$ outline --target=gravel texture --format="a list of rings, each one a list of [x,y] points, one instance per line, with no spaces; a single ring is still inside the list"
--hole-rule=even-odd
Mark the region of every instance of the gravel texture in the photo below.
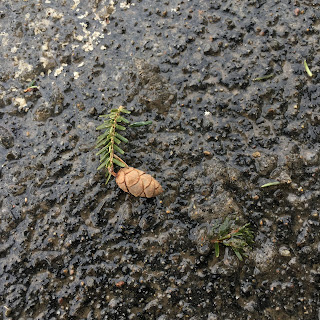
[[[319,237],[320,91],[320,3],[316,0],[243,0],[164,0],[109,0],[13,0],[0,2],[1,50],[0,97],[0,319],[97,319],[218,320],[245,319],[318,320],[320,316],[320,241]],[[105,186],[105,172],[96,170],[99,164],[94,146],[98,133],[95,128],[102,123],[98,116],[119,105],[125,105],[133,113],[128,117],[133,121],[153,120],[152,126],[128,129],[125,134],[130,141],[125,147],[124,159],[129,165],[153,175],[163,185],[164,193],[155,199],[134,198],[118,188],[113,180]],[[227,216],[237,217],[240,224],[250,223],[256,242],[245,261],[239,261],[231,250],[222,250],[219,258],[215,257],[209,238],[212,224],[223,220]],[[305,59],[314,76],[308,76],[303,63]],[[261,188],[264,183],[279,181],[279,185]],[[38,88],[26,90],[33,80]],[[256,78],[272,74],[271,78],[260,81]]]

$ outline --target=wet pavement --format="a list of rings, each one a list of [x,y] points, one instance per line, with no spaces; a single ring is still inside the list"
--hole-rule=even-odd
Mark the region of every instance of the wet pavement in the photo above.
[[[32,1],[13,0],[0,3],[0,39],[1,43],[0,100],[0,319],[147,319],[168,320],[175,319],[212,320],[245,319],[318,320],[320,316],[320,241],[319,237],[320,91],[319,87],[320,73],[320,5],[318,1],[229,0],[167,1],[44,0]],[[99,162],[94,145],[99,133],[94,129],[103,122],[98,116],[121,104],[131,111],[130,121],[153,120],[152,126],[128,129],[124,134],[130,142],[122,147],[127,151],[123,158],[129,165],[153,175],[165,189],[162,195],[154,199],[136,198],[125,193],[117,187],[114,180],[105,186],[105,172],[97,170]],[[250,223],[256,241],[247,258],[241,263],[230,249],[222,250],[217,259],[209,239],[212,225],[228,216],[237,218],[240,224]],[[279,185],[261,188],[264,183],[279,181]],[[312,72],[312,78],[305,70],[304,59]]]

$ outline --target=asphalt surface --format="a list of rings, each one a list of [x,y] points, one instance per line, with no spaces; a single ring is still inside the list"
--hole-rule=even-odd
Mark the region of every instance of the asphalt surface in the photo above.
[[[222,320],[244,319],[319,320],[320,316],[319,284],[320,280],[319,200],[320,128],[320,42],[320,5],[318,1],[231,0],[165,1],[45,0],[33,1],[11,0],[0,3],[0,265],[0,319],[155,319],[159,320],[190,319]],[[153,121],[152,126],[126,129],[125,135],[130,142],[122,146],[126,152],[123,158],[129,165],[149,173],[161,183],[165,193],[154,199],[136,198],[121,191],[113,179],[105,186],[105,171],[97,171],[99,162],[94,145],[99,133],[95,129],[103,121],[98,117],[121,104],[132,112],[128,117],[131,121]],[[231,249],[221,248],[220,256],[216,258],[210,239],[212,225],[223,221],[225,217],[236,218],[239,225],[249,223],[256,240],[245,261],[239,261]],[[281,182],[277,185],[260,188],[268,182]],[[312,74],[307,74],[304,59]]]

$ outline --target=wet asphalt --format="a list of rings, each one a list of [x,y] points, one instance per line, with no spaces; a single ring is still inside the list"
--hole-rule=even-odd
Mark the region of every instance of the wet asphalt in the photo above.
[[[167,1],[143,0],[138,1],[76,0],[11,0],[0,3],[0,312],[0,319],[24,320],[39,319],[84,319],[231,320],[236,319],[269,320],[320,320],[319,166],[320,162],[320,55],[320,5],[318,1],[230,0]],[[122,104],[132,113],[127,117],[132,121],[154,121],[149,127],[129,128],[124,133],[129,141],[123,148],[126,152],[123,158],[129,165],[149,173],[161,183],[165,193],[154,199],[136,198],[125,193],[112,180],[105,186],[105,171],[97,171],[99,163],[94,146],[99,133],[94,129],[102,123],[99,116]],[[237,220],[239,225],[249,223],[256,241],[244,261],[239,261],[231,249],[221,248],[220,256],[216,258],[210,239],[212,225],[223,221],[226,216]],[[281,182],[276,185],[260,188],[268,182]],[[305,61],[312,74],[306,72]]]

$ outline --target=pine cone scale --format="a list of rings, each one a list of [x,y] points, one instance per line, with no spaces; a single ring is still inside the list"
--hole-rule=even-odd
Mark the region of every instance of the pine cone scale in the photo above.
[[[125,175],[125,181],[128,188],[136,184],[137,182],[138,184],[139,178],[139,173],[136,171],[134,170],[126,174]]]
[[[130,193],[135,196],[137,197],[140,196],[140,195],[143,191],[143,183],[140,179],[135,185],[128,187],[129,193]]]
[[[141,175],[140,177],[143,181],[144,187],[145,189],[148,188],[151,183],[153,178],[152,177],[152,176],[148,174],[143,174],[145,175]]]
[[[151,181],[148,187],[146,187],[144,191],[147,197],[152,197],[154,193],[155,189],[155,185],[153,181]]]
[[[121,184],[124,183],[125,175],[123,171],[119,171],[117,175],[117,181],[119,182],[116,182]]]

